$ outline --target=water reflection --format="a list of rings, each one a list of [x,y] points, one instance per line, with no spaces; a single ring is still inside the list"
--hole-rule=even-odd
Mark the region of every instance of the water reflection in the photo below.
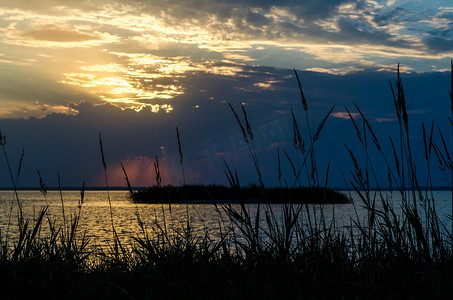
[[[119,238],[125,245],[133,243],[132,236],[140,236],[142,232],[138,221],[139,217],[150,236],[156,236],[165,230],[172,235],[184,234],[187,230],[187,221],[189,221],[192,235],[201,239],[207,233],[211,239],[217,239],[233,225],[221,205],[203,204],[174,204],[170,207],[166,204],[133,204],[127,197],[127,192],[121,191],[110,191],[113,215],[113,222]],[[108,200],[106,191],[85,191],[85,201],[81,209],[81,216],[79,224],[79,232],[85,231],[92,247],[103,246],[112,243],[112,231]],[[366,220],[367,213],[354,193],[350,193],[355,204],[317,205],[310,205],[303,208],[299,221],[302,226],[308,226],[309,222],[320,222],[322,213],[328,225],[334,222],[336,230],[343,231],[355,226],[351,220]],[[64,225],[61,200],[58,192],[50,191],[45,199],[39,191],[19,191],[19,197],[23,207],[25,217],[32,225],[42,208],[49,206],[40,236],[44,237],[49,234],[49,220],[56,223],[57,228]],[[18,236],[18,207],[12,191],[1,191],[0,196],[0,228],[2,237],[15,241]],[[439,191],[434,194],[438,215],[447,228],[451,228],[451,222],[448,217],[451,213],[451,196],[450,192]],[[64,207],[67,225],[78,210],[80,192],[76,191],[63,191],[63,197]],[[282,222],[283,216],[282,205],[278,204],[260,206],[261,222],[265,227],[265,211],[271,209],[277,221]],[[393,194],[393,204],[396,211],[401,212],[399,194]],[[255,204],[248,204],[247,209],[253,217],[259,207]],[[233,208],[240,210],[239,205],[233,204]],[[306,213],[311,213],[309,221]]]

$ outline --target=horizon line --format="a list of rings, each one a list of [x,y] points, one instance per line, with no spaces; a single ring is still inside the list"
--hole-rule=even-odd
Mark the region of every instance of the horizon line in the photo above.
[[[90,187],[85,187],[85,191],[103,191],[107,190],[120,191],[129,191],[128,187],[117,186],[109,187],[94,186]],[[63,191],[80,191],[83,189],[81,187],[67,186],[65,187],[47,187],[47,191],[59,191],[60,189]],[[438,191],[449,191],[453,188],[446,186],[436,186],[434,187],[420,187],[421,191],[429,190]],[[326,187],[329,189],[337,191],[346,191],[353,192],[356,190],[351,187]],[[41,191],[41,187],[19,187],[15,190],[20,191]],[[384,187],[379,188],[375,187],[376,188],[370,188],[370,191],[379,191],[377,190],[386,191],[394,191],[396,192],[400,190],[393,188]],[[145,187],[141,186],[139,187],[133,187],[131,188],[136,191],[156,186],[149,186]],[[14,188],[8,187],[0,187],[0,191],[14,191]],[[213,185],[228,186],[223,184],[200,184],[206,186]],[[268,186],[264,188],[280,188],[277,186]],[[187,186],[194,185],[201,185],[199,184],[186,184]],[[172,186],[173,185],[166,185],[161,187]],[[174,186],[177,187],[183,187],[181,186]],[[406,190],[411,190],[410,188]]]

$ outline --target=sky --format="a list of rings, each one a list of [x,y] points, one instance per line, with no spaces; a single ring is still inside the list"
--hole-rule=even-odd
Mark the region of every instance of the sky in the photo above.
[[[450,62],[453,55],[453,6],[450,0],[421,1],[321,0],[294,1],[177,0],[118,0],[104,1],[64,0],[21,1],[1,0],[0,5],[0,131],[7,139],[6,148],[12,167],[17,170],[23,149],[25,153],[17,186],[38,186],[38,169],[49,186],[56,186],[58,173],[64,186],[105,186],[99,150],[99,133],[103,141],[110,185],[125,186],[121,166],[123,162],[133,186],[149,186],[155,184],[154,161],[159,160],[164,184],[178,185],[183,183],[176,133],[179,127],[187,183],[226,183],[225,164],[237,169],[243,184],[256,183],[257,177],[250,154],[229,104],[239,112],[243,104],[255,133],[255,144],[266,185],[278,185],[278,156],[280,152],[285,181],[291,182],[291,165],[284,155],[285,150],[295,163],[300,159],[293,146],[292,109],[306,139],[308,128],[293,67],[297,70],[308,103],[309,121],[314,132],[331,107],[336,106],[315,146],[320,173],[327,169],[330,160],[329,186],[345,186],[342,173],[348,173],[352,165],[344,143],[352,149],[359,149],[351,122],[347,117],[345,106],[353,110],[355,102],[369,118],[380,138],[388,141],[388,135],[398,134],[389,81],[395,81],[398,62],[406,91],[415,144],[420,144],[421,123],[430,124],[432,119],[448,132],[450,76]],[[0,187],[11,187],[4,157],[0,162]],[[447,185],[439,174],[439,185]],[[352,116],[360,117],[355,109]]]

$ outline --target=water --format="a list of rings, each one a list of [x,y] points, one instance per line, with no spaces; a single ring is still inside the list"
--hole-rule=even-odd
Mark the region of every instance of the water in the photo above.
[[[171,233],[177,232],[185,233],[188,218],[193,235],[201,238],[207,233],[214,239],[219,237],[231,224],[222,207],[211,204],[172,204],[170,209],[169,205],[153,204],[134,204],[129,200],[125,191],[111,191],[110,194],[114,225],[119,237],[124,244],[134,243],[132,237],[143,236],[137,217],[139,215],[149,235],[155,235],[161,233],[165,225]],[[81,216],[79,226],[79,232],[85,232],[90,241],[91,247],[105,246],[112,242],[112,227],[109,203],[106,191],[86,191],[84,202],[81,209]],[[49,232],[49,225],[47,220],[54,222],[57,227],[61,227],[64,223],[61,199],[58,191],[49,191],[46,198],[38,191],[18,191],[25,217],[32,225],[41,209],[48,207],[46,218],[40,236],[46,236]],[[326,205],[321,208],[328,223],[335,219],[337,230],[347,229],[354,225],[350,219],[366,220],[366,212],[363,208],[357,194],[351,193],[355,204],[346,204]],[[7,237],[12,241],[16,241],[18,234],[18,207],[12,191],[0,191],[0,230],[3,238]],[[435,191],[434,196],[438,215],[447,228],[451,228],[451,222],[448,217],[451,213],[451,191]],[[63,191],[64,213],[67,224],[78,211],[81,191]],[[270,205],[277,220],[282,220],[282,205]],[[393,203],[396,210],[400,211],[401,200],[398,193],[392,193]],[[320,217],[321,209],[320,205],[309,205],[309,210]],[[256,211],[258,204],[248,204],[247,206],[253,216]],[[301,222],[307,225],[308,220],[304,213],[301,218]],[[233,204],[233,208],[239,209],[239,205]],[[265,205],[260,208],[268,209]]]

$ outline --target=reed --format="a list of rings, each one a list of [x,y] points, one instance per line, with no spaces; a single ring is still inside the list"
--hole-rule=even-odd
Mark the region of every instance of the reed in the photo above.
[[[330,298],[334,299],[357,298],[377,299],[388,298],[452,298],[451,281],[453,274],[453,231],[438,218],[429,171],[435,161],[442,166],[446,176],[451,176],[453,171],[448,143],[442,130],[435,130],[434,122],[427,128],[422,124],[424,161],[414,161],[411,128],[402,79],[397,69],[397,79],[391,86],[399,127],[398,134],[382,141],[364,112],[356,105],[351,109],[347,108],[360,148],[358,152],[348,145],[344,146],[351,159],[351,169],[344,183],[358,194],[359,204],[367,209],[366,219],[351,218],[351,228],[341,228],[325,216],[321,205],[311,206],[305,203],[281,203],[281,218],[270,205],[262,204],[262,210],[252,211],[246,201],[249,190],[256,194],[267,194],[266,198],[300,198],[295,194],[301,187],[276,189],[274,197],[272,190],[264,187],[260,178],[260,169],[255,166],[258,176],[258,185],[250,188],[240,183],[237,171],[225,163],[225,172],[231,187],[216,187],[208,192],[212,197],[216,190],[237,197],[238,205],[230,204],[218,205],[220,233],[219,237],[193,235],[190,222],[182,229],[173,228],[157,221],[147,228],[142,220],[137,206],[137,214],[140,230],[126,248],[122,246],[116,233],[110,196],[107,191],[112,229],[117,247],[89,250],[89,240],[79,227],[85,198],[85,184],[81,189],[78,210],[73,214],[66,213],[61,225],[49,219],[50,235],[40,236],[47,214],[47,205],[41,210],[33,224],[25,219],[18,218],[18,236],[14,243],[0,234],[0,285],[3,299],[34,297],[54,299],[69,298],[112,298],[221,299]],[[304,158],[299,162],[283,151],[294,170],[289,182],[296,178],[297,185],[306,183],[309,188],[318,188],[320,172],[313,172],[312,167],[317,168],[314,145],[321,135],[332,109],[319,125],[316,133],[303,137],[296,114],[292,114],[295,147]],[[253,143],[253,132],[244,108],[242,121],[231,107],[249,148],[253,163],[259,163]],[[177,187],[162,187],[157,157],[155,161],[156,185],[160,192],[165,188],[171,193]],[[278,182],[280,186],[287,186],[287,180],[281,173],[281,152],[277,151]],[[107,170],[101,136],[99,135],[101,158],[108,191]],[[402,198],[401,213],[391,204],[394,193]],[[384,179],[377,175],[377,164],[386,166],[388,176]],[[427,164],[427,178],[416,174],[418,164]],[[133,197],[141,192],[134,191],[125,170],[122,166],[126,182]],[[43,198],[47,195],[46,185],[38,171]],[[184,198],[190,197],[192,186],[184,184]],[[162,201],[162,216],[169,216]],[[389,194],[382,188],[387,184],[393,192]],[[182,153],[177,129],[178,147],[182,161]],[[204,193],[203,187],[195,186],[197,193]],[[354,109],[361,118],[352,118]],[[300,87],[303,106],[306,100]],[[19,194],[15,192],[15,200],[20,203]],[[329,165],[326,171],[326,186],[329,172]],[[14,187],[18,177],[11,179]],[[307,179],[299,175],[308,172]],[[315,198],[325,197],[322,193]],[[63,210],[65,204],[61,195]],[[379,156],[372,155],[376,150]]]
[[[183,159],[183,154],[181,146],[180,138],[179,129],[180,128],[176,127],[176,131],[178,146],[179,162],[180,160],[181,169],[183,180],[183,185],[187,184],[186,183],[184,168]],[[158,174],[156,170],[156,179]]]
[[[20,222],[23,222],[23,214],[22,205],[19,199],[17,192],[17,181],[21,170],[22,162],[24,155],[24,151],[22,151],[22,155],[21,156],[17,173],[16,180],[14,178],[12,169],[9,158],[8,157],[6,147],[6,136],[2,135],[0,131],[0,145],[2,149],[8,169],[12,186],[13,186],[14,194],[15,199],[16,199],[19,210],[19,214]]]
[[[109,187],[108,180],[107,169],[107,165],[105,159],[101,134],[99,132],[99,140],[101,159],[103,170],[105,182],[108,201],[109,207],[110,218],[112,230],[113,238],[113,248],[115,256],[118,260],[119,256],[119,251],[125,253],[125,250],[122,245],[115,228],[113,211],[112,207]]]

